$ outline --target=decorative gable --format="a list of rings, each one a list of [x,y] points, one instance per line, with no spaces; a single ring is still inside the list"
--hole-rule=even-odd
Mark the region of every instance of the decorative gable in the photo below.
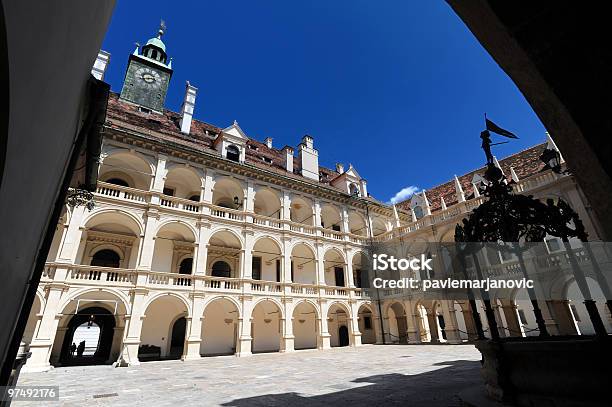
[[[248,137],[235,120],[232,125],[222,130],[218,135],[213,144],[214,148],[219,152],[221,156],[232,161],[243,162],[245,161],[246,153],[246,145]]]
[[[342,173],[331,181],[331,185],[340,189],[347,194],[355,196],[367,197],[366,181],[362,178],[353,166],[350,163],[348,170],[344,171],[342,165],[337,165],[338,170]]]

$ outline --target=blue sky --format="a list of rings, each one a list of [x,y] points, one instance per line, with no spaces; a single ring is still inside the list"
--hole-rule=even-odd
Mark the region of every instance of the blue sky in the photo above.
[[[483,113],[500,125],[518,134],[520,139],[494,149],[498,159],[545,140],[545,129],[517,88],[486,52],[444,1],[414,0],[367,1],[363,0],[253,1],[150,1],[118,1],[103,47],[113,55],[105,78],[116,92],[120,91],[128,58],[136,42],[143,44],[156,33],[161,17],[166,21],[167,31],[163,39],[173,60],[174,71],[166,103],[167,109],[180,110],[186,79],[199,88],[195,114],[196,118],[221,127],[229,126],[235,119],[250,137],[260,140],[272,136],[274,146],[297,145],[305,133],[311,134],[319,151],[320,164],[333,168],[336,162],[351,163],[367,181],[370,195],[387,202],[401,190],[427,189],[480,166],[485,160],[480,148],[479,132],[484,128]]]

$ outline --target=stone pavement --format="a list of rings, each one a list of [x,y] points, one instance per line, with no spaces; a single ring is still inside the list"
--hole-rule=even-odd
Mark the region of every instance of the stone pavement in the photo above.
[[[260,354],[242,358],[230,356],[204,358],[194,361],[166,361],[142,363],[139,367],[115,368],[111,366],[91,366],[58,368],[42,373],[25,373],[21,375],[18,385],[60,385],[60,402],[13,402],[14,407],[51,405],[74,406],[206,406],[213,405],[236,406],[325,406],[341,404],[348,406],[402,405],[413,406],[460,406],[457,393],[469,387],[481,386],[479,353],[472,345],[365,345],[358,348],[339,348],[323,351],[312,350],[289,353]]]

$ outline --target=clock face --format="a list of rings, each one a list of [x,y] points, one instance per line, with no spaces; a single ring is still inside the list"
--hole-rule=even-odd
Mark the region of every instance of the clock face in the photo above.
[[[143,86],[147,88],[152,90],[157,89],[161,86],[161,77],[159,73],[155,70],[148,67],[142,67],[137,69],[135,73],[135,79]]]

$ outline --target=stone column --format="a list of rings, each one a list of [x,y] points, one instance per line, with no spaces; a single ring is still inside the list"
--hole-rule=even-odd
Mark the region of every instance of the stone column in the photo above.
[[[67,229],[61,246],[58,251],[57,262],[61,263],[74,264],[76,263],[77,258],[82,236],[82,224],[86,215],[86,209],[84,206],[80,206],[73,209]]]
[[[236,356],[243,357],[252,355],[252,344],[251,327],[252,319],[253,297],[249,295],[243,295],[239,297],[242,304],[242,312],[238,319],[238,341],[236,349]]]
[[[198,222],[196,226],[199,227],[199,233],[197,250],[195,254],[194,262],[194,266],[193,275],[206,275],[207,271],[207,261],[208,243],[210,236],[210,222],[203,220]]]
[[[321,312],[321,316],[318,322],[320,326],[319,333],[318,342],[318,349],[327,349],[331,348],[330,340],[331,336],[328,331],[328,322],[327,320],[329,308],[326,300],[321,299],[319,301]]]
[[[407,337],[408,343],[421,343],[419,332],[419,328],[417,316],[414,312],[415,307],[411,301],[404,301],[403,305],[405,310],[407,310],[406,314],[407,324]]]
[[[506,328],[504,325],[502,317],[500,311],[500,305],[495,302],[494,301],[491,305],[493,309],[493,311],[497,325],[500,338],[506,337],[507,335]]]
[[[352,261],[352,250],[348,249],[345,249],[345,254],[346,258],[347,258],[345,267],[346,281],[346,286],[349,288],[355,288],[353,272]]]
[[[243,233],[245,244],[241,261],[240,274],[240,278],[247,279],[252,279],[252,253],[254,245],[254,232],[251,230],[245,230]],[[247,286],[250,288],[250,285]]]
[[[373,321],[375,333],[376,340],[376,344],[383,344],[383,333],[381,330],[381,325],[380,327],[381,320],[380,316],[376,315],[373,315]]]
[[[280,348],[280,352],[294,352],[294,342],[295,338],[293,334],[293,308],[294,306],[292,298],[283,297],[282,300],[284,307],[284,314],[285,318],[281,320],[282,332]]]
[[[435,343],[439,342],[438,330],[437,317],[435,311],[431,310],[427,310],[427,317],[429,326],[429,330],[431,338],[431,343]]]
[[[502,305],[501,307],[507,323],[508,332],[510,337],[522,337],[522,332],[519,319],[518,320],[517,306],[511,302],[502,301]]]
[[[159,212],[155,209],[151,208],[146,212],[145,231],[141,246],[142,246],[137,269],[142,270],[151,270],[155,244],[155,235],[159,221]]]
[[[362,339],[361,341],[362,334],[359,328],[359,319],[358,315],[359,307],[359,303],[353,300],[349,305],[351,310],[350,323],[350,338],[351,338],[350,342],[352,346],[357,347],[362,346]]]
[[[192,302],[192,308],[193,312],[190,319],[188,335],[187,335],[184,360],[188,360],[199,359],[201,356],[200,351],[200,347],[202,340],[201,336],[204,307],[204,293],[198,293],[194,292],[190,294]]]
[[[317,277],[317,284],[322,286],[326,285],[325,278],[325,270],[324,257],[323,244],[318,242],[317,241],[316,245]],[[326,295],[323,288],[320,295]]]
[[[23,371],[44,371],[51,368],[50,359],[51,354],[58,331],[59,320],[61,316],[59,307],[63,294],[68,287],[62,282],[56,282],[54,281],[46,286],[47,290],[47,297],[42,312],[42,316],[34,333],[30,348],[31,356],[27,361]],[[61,351],[63,335],[58,348]]]
[[[143,321],[146,316],[144,308],[149,290],[142,288],[136,288],[131,291],[131,310],[130,314],[125,316],[125,325],[123,343],[120,363],[127,365],[139,365],[138,350],[140,343],[140,338]],[[140,273],[138,279],[146,279],[146,275]]]
[[[462,306],[462,312],[466,328],[466,332],[468,337],[468,342],[473,342],[478,338],[478,334],[476,328],[474,316],[470,307],[469,303],[467,303]],[[520,332],[520,327],[519,330]]]
[[[458,324],[454,307],[451,308],[452,302],[446,301],[442,301],[441,306],[445,321],[445,329],[444,329],[448,343],[453,344],[458,344],[462,343],[459,330],[458,328]]]

